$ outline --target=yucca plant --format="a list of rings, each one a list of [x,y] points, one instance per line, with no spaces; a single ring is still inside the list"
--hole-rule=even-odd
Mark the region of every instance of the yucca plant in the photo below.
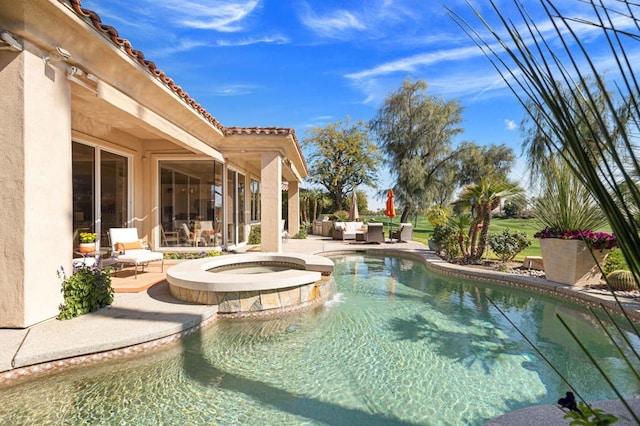
[[[628,46],[637,44],[640,39],[640,5],[628,0],[588,0],[576,1],[571,16],[559,10],[551,0],[538,1],[548,20],[537,24],[519,0],[513,0],[514,10],[524,23],[520,28],[491,2],[492,9],[500,23],[500,29],[494,29],[478,10],[473,9],[480,22],[478,29],[450,9],[450,15],[486,55],[532,119],[538,123],[540,147],[562,158],[595,199],[615,234],[636,285],[640,276],[640,257],[636,254],[640,243],[640,229],[636,216],[640,206],[640,164],[634,131],[640,121],[640,86],[634,69],[635,63]],[[629,349],[640,359],[612,315],[601,306],[618,332],[614,337],[593,312],[594,316],[611,339],[612,344],[624,355],[623,347]],[[561,315],[557,317],[571,334],[625,406],[635,422],[640,423],[611,378],[607,376],[566,324]],[[606,47],[582,42],[576,28],[600,29]],[[608,92],[600,64],[606,61],[615,69],[608,72],[618,76],[611,87],[617,87],[614,93]],[[633,376],[640,382],[640,375],[625,356]],[[632,321],[626,317],[629,327],[640,337]],[[587,8],[589,15],[583,10],[578,11],[578,6]],[[624,312],[624,308],[618,300],[618,307]],[[579,391],[572,389],[580,399]],[[483,36],[485,29],[490,35]]]
[[[606,219],[587,187],[582,183],[565,162],[549,161],[539,169],[542,175],[541,182],[542,187],[541,192],[542,196],[538,197],[534,203],[536,215],[535,219],[540,225],[540,229],[548,228],[566,231],[581,230],[597,230],[606,224]]]

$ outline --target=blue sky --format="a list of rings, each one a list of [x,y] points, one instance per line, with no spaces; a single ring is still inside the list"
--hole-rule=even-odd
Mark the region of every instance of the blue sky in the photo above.
[[[521,142],[519,124],[523,117],[523,110],[482,53],[452,20],[441,2],[421,0],[356,0],[352,1],[222,0],[83,0],[83,7],[98,12],[104,24],[112,26],[148,59],[153,61],[225,126],[266,126],[293,127],[302,142],[308,129],[346,119],[369,121],[374,116],[388,94],[398,89],[405,77],[428,82],[428,94],[440,96],[446,100],[458,99],[463,107],[463,133],[455,142],[474,141],[480,144],[508,144],[519,157]],[[448,0],[445,5],[476,23],[465,0]],[[502,12],[518,22],[512,0],[496,0]],[[582,16],[580,0],[559,0],[554,3],[561,8],[570,7],[576,15]],[[485,17],[493,17],[487,0],[473,2]],[[594,30],[582,27],[583,42],[598,43]],[[521,158],[510,177],[525,184]],[[542,16],[536,8],[537,1],[522,0],[533,16]],[[391,186],[387,172],[382,172],[379,189]],[[385,201],[370,199],[369,207],[380,207]],[[552,29],[541,20],[544,29]]]

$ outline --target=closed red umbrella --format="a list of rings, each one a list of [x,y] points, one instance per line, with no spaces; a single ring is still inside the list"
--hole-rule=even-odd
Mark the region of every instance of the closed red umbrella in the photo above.
[[[395,214],[394,194],[392,188],[388,191],[386,204],[385,215],[387,216],[391,219],[389,223],[389,234],[391,237],[391,226],[393,217],[395,217],[396,213]]]
[[[392,189],[391,188],[388,192],[386,204],[385,215],[391,218],[395,217],[395,209],[394,198],[394,194]]]

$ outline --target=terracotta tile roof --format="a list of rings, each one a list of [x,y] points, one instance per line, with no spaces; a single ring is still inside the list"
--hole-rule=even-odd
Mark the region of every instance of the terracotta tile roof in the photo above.
[[[159,69],[153,61],[147,60],[142,52],[133,48],[130,42],[126,39],[120,37],[118,31],[113,27],[102,23],[100,16],[94,11],[82,8],[81,4],[81,0],[68,0],[71,6],[72,10],[86,21],[118,47],[122,49],[137,62],[163,83],[185,102],[193,108],[199,113],[208,121],[226,135],[255,134],[292,135],[296,147],[300,153],[306,169],[307,165],[294,129],[290,128],[268,127],[225,127],[218,121],[186,92],[180,86],[175,83],[173,79],[167,76],[165,72]]]
[[[278,135],[291,135],[297,140],[294,129],[289,128],[271,127],[225,127],[223,131],[225,135],[255,134]]]

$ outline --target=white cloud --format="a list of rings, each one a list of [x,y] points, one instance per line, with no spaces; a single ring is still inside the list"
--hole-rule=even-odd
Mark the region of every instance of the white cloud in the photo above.
[[[196,40],[189,40],[185,39],[178,42],[170,44],[165,45],[161,48],[157,49],[151,49],[146,53],[151,57],[157,58],[162,57],[166,57],[176,53],[186,52],[196,48],[205,47],[209,47],[212,45],[206,41]]]
[[[394,73],[403,72],[403,73],[415,71],[418,67],[436,64],[437,62],[468,59],[471,57],[483,56],[482,52],[475,46],[470,46],[446,50],[442,50],[415,55],[389,62],[382,64],[370,69],[345,75],[347,78],[355,80],[374,77]]]
[[[280,35],[275,35],[273,36],[267,36],[260,38],[246,38],[235,41],[221,40],[217,41],[217,46],[228,47],[245,46],[249,45],[258,44],[285,44],[289,43],[289,39],[287,37]]]
[[[179,24],[190,28],[215,30],[222,32],[233,32],[242,30],[244,28],[241,22],[259,6],[259,0],[252,0],[231,2],[226,0],[210,0],[206,1],[165,1],[164,6],[174,10],[179,11],[179,18],[175,21]],[[161,5],[163,1],[156,4]]]
[[[243,21],[261,7],[261,0],[138,0],[134,2],[126,0],[85,0],[86,7],[96,10],[103,19],[108,18],[112,25],[117,22],[121,26],[125,26],[133,28],[137,31],[157,37],[158,25],[196,29],[214,30],[221,32],[232,32],[244,30],[246,25]],[[155,31],[146,31],[139,27],[154,29]],[[127,11],[126,15],[123,10]]]
[[[316,33],[326,37],[339,37],[343,35],[343,32],[350,30],[363,30],[367,28],[362,21],[355,15],[351,12],[346,10],[337,10],[322,16],[313,14],[309,9],[302,18],[302,23]]]
[[[230,85],[220,86],[215,88],[213,92],[216,96],[231,96],[246,95],[254,93],[258,88],[257,86],[246,84],[228,84]]]
[[[517,127],[517,123],[513,120],[509,119],[505,119],[504,121],[506,126],[506,129],[512,131],[516,130],[518,126]]]

